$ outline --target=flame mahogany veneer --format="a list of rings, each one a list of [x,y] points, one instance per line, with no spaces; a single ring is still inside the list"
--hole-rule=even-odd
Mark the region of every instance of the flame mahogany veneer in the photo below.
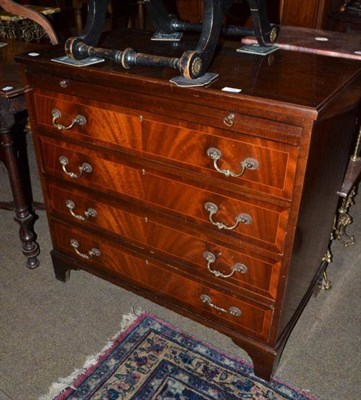
[[[240,54],[235,51],[237,44],[227,42],[213,62],[211,70],[220,76],[209,88],[179,88],[168,82],[174,72],[166,69],[136,68],[127,72],[109,61],[81,69],[55,63],[50,59],[63,55],[63,48],[55,46],[41,51],[38,57],[23,55],[18,58],[25,66],[25,76],[30,89],[27,95],[39,168],[53,243],[52,256],[56,277],[65,282],[71,269],[83,269],[135,292],[227,335],[250,354],[257,376],[269,379],[274,373],[288,336],[327,266],[323,258],[327,251],[340,190],[351,150],[360,94],[361,65],[354,61],[279,50],[267,57]],[[175,53],[183,50],[168,43],[153,43],[147,36],[130,36],[142,51]],[[240,94],[222,91],[223,87],[240,88]],[[220,151],[218,159],[212,159],[215,149]],[[242,176],[227,176],[240,173],[244,169]]]

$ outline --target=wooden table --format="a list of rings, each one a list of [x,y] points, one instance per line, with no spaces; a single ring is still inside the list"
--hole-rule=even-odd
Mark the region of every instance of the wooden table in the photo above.
[[[25,94],[26,88],[22,80],[21,71],[21,67],[14,60],[15,55],[22,53],[27,53],[36,49],[39,45],[31,44],[14,40],[8,40],[6,46],[0,48],[0,159],[6,166],[9,176],[13,198],[13,202],[0,202],[0,209],[15,210],[15,221],[19,223],[20,227],[20,239],[22,243],[23,253],[27,258],[27,267],[32,268],[36,268],[39,264],[38,257],[39,251],[39,247],[35,240],[35,235],[33,229],[34,222],[36,217],[32,210],[32,200],[26,154],[26,140],[21,119],[26,121],[26,111]]]

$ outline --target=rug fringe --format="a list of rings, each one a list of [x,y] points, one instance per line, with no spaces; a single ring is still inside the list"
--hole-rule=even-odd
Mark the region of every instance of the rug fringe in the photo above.
[[[63,391],[70,387],[74,389],[73,383],[80,374],[85,373],[87,369],[96,364],[98,360],[113,344],[115,339],[124,331],[138,319],[141,315],[145,313],[140,307],[136,309],[132,309],[130,313],[123,315],[119,331],[110,339],[108,341],[101,351],[98,354],[87,357],[84,364],[82,368],[74,370],[68,377],[64,378],[59,378],[58,381],[53,383],[49,389],[47,394],[40,397],[39,400],[52,400],[56,397],[60,395]]]

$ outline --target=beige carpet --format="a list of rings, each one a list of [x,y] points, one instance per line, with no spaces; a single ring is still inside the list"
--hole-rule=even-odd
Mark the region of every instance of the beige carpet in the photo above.
[[[230,339],[113,285],[81,271],[73,271],[70,281],[64,284],[54,279],[49,253],[51,246],[45,213],[41,211],[35,226],[41,248],[41,266],[35,270],[27,270],[18,237],[18,227],[11,212],[0,210],[0,399],[25,400],[34,400],[46,392],[49,386],[60,377],[66,377],[76,368],[82,366],[87,356],[98,352],[109,338],[118,330],[122,315],[134,308],[140,307],[204,341],[208,342],[233,355],[247,358],[247,354],[233,344]],[[357,237],[357,245],[346,248],[337,242],[333,245],[334,261],[328,270],[334,286],[330,292],[321,292],[317,298],[312,298],[294,330],[283,354],[277,374],[282,379],[303,389],[307,389],[326,400],[354,400],[360,398],[361,359],[360,355],[361,343],[361,200],[351,209],[356,222],[348,230]],[[6,173],[0,168],[1,199],[10,198],[10,191]],[[30,152],[35,199],[40,200],[41,196],[33,159],[32,146]]]

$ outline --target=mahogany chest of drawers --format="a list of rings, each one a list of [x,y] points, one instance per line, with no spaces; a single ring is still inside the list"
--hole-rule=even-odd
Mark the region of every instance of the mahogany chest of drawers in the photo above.
[[[230,43],[217,56],[211,68],[220,78],[207,88],[180,88],[168,82],[175,72],[164,69],[137,69],[126,71],[109,62],[78,69],[50,61],[64,53],[60,46],[41,51],[38,57],[23,55],[18,59],[25,64],[29,107],[38,162],[53,244],[52,256],[56,277],[65,281],[70,270],[81,268],[124,287],[228,335],[248,352],[253,361],[256,374],[268,380],[273,374],[286,340],[327,265],[324,257],[327,251],[340,189],[352,146],[360,92],[360,64],[342,59],[330,59],[315,55],[279,51],[267,57],[238,54]],[[142,50],[150,46],[169,51],[168,45],[137,41],[132,47]],[[238,93],[223,91],[225,87],[242,90]],[[112,47],[125,48],[129,43],[117,43]]]

